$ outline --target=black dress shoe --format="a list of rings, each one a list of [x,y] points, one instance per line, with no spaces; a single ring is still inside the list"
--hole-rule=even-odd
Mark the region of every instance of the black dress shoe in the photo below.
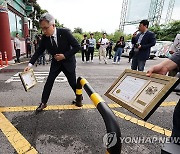
[[[45,108],[47,107],[47,104],[41,103],[36,110],[36,112],[40,112]]]

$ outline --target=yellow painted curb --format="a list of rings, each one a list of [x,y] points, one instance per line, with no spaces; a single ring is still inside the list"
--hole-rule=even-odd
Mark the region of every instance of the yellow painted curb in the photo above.
[[[17,152],[19,154],[23,154],[27,153],[32,154],[36,154],[38,153],[35,148],[31,146],[31,145],[19,132],[10,122],[1,112],[0,115],[0,129],[4,134],[12,145]]]
[[[153,131],[167,136],[171,136],[172,131],[171,133],[171,131],[158,126],[152,124],[144,121],[142,120],[140,120],[131,116],[127,115],[117,111],[113,110],[112,110],[116,116],[126,120],[126,121],[130,121],[130,122],[146,128]]]

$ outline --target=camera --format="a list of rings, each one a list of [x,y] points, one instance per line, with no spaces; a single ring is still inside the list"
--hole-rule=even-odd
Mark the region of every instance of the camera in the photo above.
[[[138,48],[140,44],[141,43],[137,43],[133,46],[136,48]]]

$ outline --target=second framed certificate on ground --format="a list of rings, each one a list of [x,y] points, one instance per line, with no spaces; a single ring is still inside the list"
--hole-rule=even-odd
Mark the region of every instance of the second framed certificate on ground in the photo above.
[[[152,77],[147,77],[145,72],[134,71],[129,69],[126,69],[108,90],[105,94],[108,97],[125,108],[141,118],[145,120],[147,120],[154,112],[157,108],[164,100],[170,93],[179,82],[179,78],[164,76],[166,75],[153,74]]]

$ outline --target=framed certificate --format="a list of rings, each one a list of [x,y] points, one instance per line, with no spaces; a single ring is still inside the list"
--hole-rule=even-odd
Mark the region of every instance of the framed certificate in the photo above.
[[[166,76],[164,75],[154,74],[150,77],[146,77],[146,72],[141,72],[128,69],[126,69],[118,78],[113,84],[107,91],[105,94],[106,96],[120,105],[139,117],[145,120],[147,120],[155,111],[170,93],[177,85],[179,83],[180,79],[178,78]]]
[[[28,70],[30,71],[19,73],[19,76],[25,89],[25,91],[27,91],[34,86],[37,82],[36,78],[35,77],[34,73],[32,69]]]

